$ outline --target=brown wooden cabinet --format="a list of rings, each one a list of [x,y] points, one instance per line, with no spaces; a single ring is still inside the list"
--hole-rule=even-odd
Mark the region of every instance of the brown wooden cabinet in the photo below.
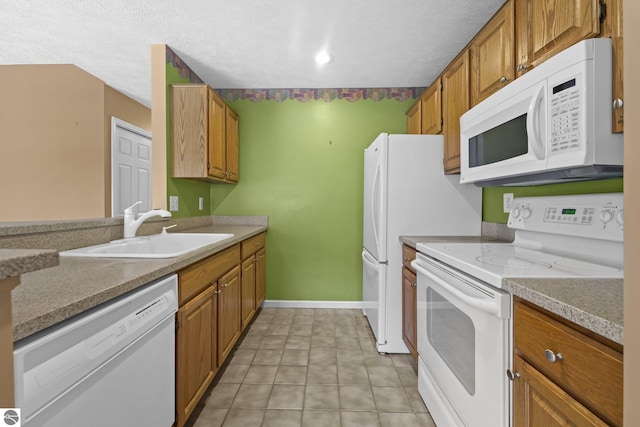
[[[256,284],[255,288],[256,296],[255,298],[256,310],[259,308],[264,301],[266,296],[266,249],[262,247],[255,255],[255,264]]]
[[[526,426],[603,425],[622,426],[623,368],[623,359],[620,346],[598,337],[563,319],[517,300],[514,306],[514,389],[514,427]]]
[[[467,48],[447,67],[442,76],[443,89],[442,98],[443,129],[444,137],[444,168],[445,174],[460,173],[460,124],[459,119],[469,108],[469,52]]]
[[[402,319],[403,340],[407,346],[412,357],[417,361],[418,356],[417,347],[417,282],[416,273],[410,264],[416,257],[416,250],[406,245],[403,245],[402,294]]]
[[[256,311],[256,270],[254,257],[250,257],[242,261],[242,266],[241,281],[242,285],[241,294],[241,324],[243,329],[248,325]]]
[[[218,359],[222,362],[230,353],[241,334],[242,330],[241,325],[241,295],[240,272],[240,266],[237,266],[218,280],[218,339],[217,343],[218,347]]]
[[[422,117],[421,122],[421,130],[423,134],[441,134],[443,121],[442,114],[442,83],[440,78],[438,78],[428,87],[420,98],[421,104],[421,113]]]
[[[178,326],[176,336],[176,399],[177,425],[182,427],[212,381],[219,367],[218,363],[216,339],[217,335],[217,284],[214,283],[196,297],[180,308],[177,315]]]
[[[416,101],[406,113],[407,120],[406,131],[407,134],[422,134],[421,123],[421,100],[417,99]]]
[[[613,82],[612,94],[613,104],[613,132],[624,132],[624,90],[623,79],[624,75],[623,46],[623,29],[622,8],[623,0],[612,0],[611,21],[611,32],[613,52],[613,72],[612,76]]]
[[[516,7],[517,55],[516,68],[518,73],[524,72],[538,65],[552,56],[581,40],[598,36],[601,32],[600,11],[600,0],[513,0],[518,3]]]
[[[474,38],[470,46],[471,81],[470,79],[471,106],[475,105],[510,82],[515,78],[515,72],[514,5],[513,1],[508,1],[493,17]]]
[[[229,182],[238,182],[238,116],[220,97],[215,91],[205,84],[179,84],[171,86],[172,177]]]

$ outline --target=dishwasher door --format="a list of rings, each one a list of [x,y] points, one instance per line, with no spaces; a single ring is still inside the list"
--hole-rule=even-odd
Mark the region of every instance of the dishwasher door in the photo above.
[[[177,309],[177,277],[173,275],[147,285],[59,326],[17,343],[14,352],[16,395],[16,407],[21,408],[23,425],[31,427],[44,426],[61,427],[86,425],[97,426],[171,426],[175,419],[175,313]]]

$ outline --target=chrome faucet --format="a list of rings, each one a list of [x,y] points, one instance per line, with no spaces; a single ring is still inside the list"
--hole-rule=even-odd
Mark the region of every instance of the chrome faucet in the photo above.
[[[171,218],[172,214],[168,211],[161,209],[154,209],[142,214],[136,221],[135,216],[135,211],[132,209],[143,201],[139,201],[124,210],[124,238],[130,238],[135,237],[137,230],[143,222],[152,217],[157,216],[164,218]]]

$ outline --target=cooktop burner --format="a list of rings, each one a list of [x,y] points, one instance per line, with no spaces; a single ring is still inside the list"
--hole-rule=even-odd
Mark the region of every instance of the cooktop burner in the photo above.
[[[482,264],[487,264],[497,266],[519,268],[552,268],[551,264],[534,260],[530,260],[511,256],[490,255],[477,257],[475,259]]]

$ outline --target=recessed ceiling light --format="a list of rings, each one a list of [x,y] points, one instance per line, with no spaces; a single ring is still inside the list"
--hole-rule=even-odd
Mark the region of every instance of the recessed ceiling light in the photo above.
[[[316,55],[315,59],[316,63],[321,64],[326,64],[330,62],[334,58],[329,53],[325,51],[321,51]]]

